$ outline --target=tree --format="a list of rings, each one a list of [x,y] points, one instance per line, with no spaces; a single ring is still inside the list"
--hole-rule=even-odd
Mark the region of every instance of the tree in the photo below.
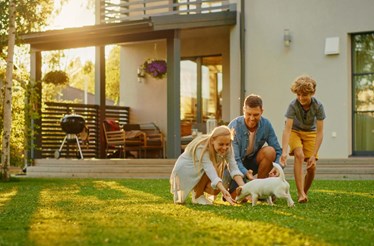
[[[120,46],[116,45],[110,51],[106,65],[106,97],[111,99],[116,103],[114,104],[118,104],[119,98],[119,83],[120,77],[119,73],[120,69],[119,65],[120,63]]]
[[[9,18],[8,41],[8,50],[6,72],[6,77],[4,87],[3,107],[4,123],[2,139],[2,153],[1,157],[2,169],[1,173],[2,175],[2,180],[9,180],[10,176],[8,168],[10,164],[10,140],[11,122],[12,120],[11,115],[12,88],[13,74],[13,60],[15,41],[15,3],[11,0],[10,0],[9,7]]]
[[[14,65],[13,61],[15,44],[19,43],[17,33],[25,33],[33,31],[37,31],[40,27],[44,25],[52,10],[52,2],[48,0],[33,1],[23,0],[17,1],[13,0],[0,1],[0,57],[4,59],[6,56],[6,64],[7,62],[5,80],[1,86],[2,95],[3,125],[2,142],[0,175],[2,180],[9,180],[10,176],[9,172],[10,158],[10,141],[12,118],[12,98],[13,76],[13,71]],[[8,30],[6,34],[4,30]]]

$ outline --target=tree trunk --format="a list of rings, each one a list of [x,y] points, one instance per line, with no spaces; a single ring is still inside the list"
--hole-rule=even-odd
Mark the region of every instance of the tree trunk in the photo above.
[[[3,130],[2,143],[2,150],[1,161],[2,165],[1,172],[1,179],[6,181],[10,179],[9,167],[10,163],[10,138],[11,134],[12,112],[12,97],[13,75],[13,61],[15,41],[15,4],[14,0],[10,0],[9,7],[9,19],[8,42],[7,67],[6,68],[6,80],[4,84],[3,113],[4,126]]]

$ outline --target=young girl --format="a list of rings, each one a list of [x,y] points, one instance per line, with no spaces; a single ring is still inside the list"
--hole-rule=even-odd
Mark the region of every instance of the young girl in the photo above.
[[[179,204],[183,204],[192,190],[192,202],[196,204],[211,205],[213,201],[207,198],[204,193],[210,194],[213,199],[220,191],[224,199],[233,205],[234,202],[230,194],[223,184],[222,180],[224,169],[228,169],[233,179],[240,185],[244,185],[243,175],[240,171],[234,158],[232,147],[232,131],[226,126],[219,126],[214,129],[210,135],[202,135],[197,137],[188,145],[183,153],[179,157],[176,162],[170,178],[171,192],[174,196],[174,203]]]
[[[321,145],[323,138],[323,122],[326,116],[322,103],[313,97],[316,90],[316,81],[309,76],[303,75],[295,79],[291,87],[291,91],[296,94],[296,98],[290,104],[285,115],[287,119],[283,133],[282,142],[282,154],[280,160],[281,163],[286,164],[287,156],[287,148],[289,144],[290,148],[289,154],[294,156],[294,173],[298,194],[298,203],[306,203],[308,199],[307,193],[314,179],[316,167],[316,162],[318,159],[318,151]],[[304,179],[302,165],[305,160],[307,169]]]

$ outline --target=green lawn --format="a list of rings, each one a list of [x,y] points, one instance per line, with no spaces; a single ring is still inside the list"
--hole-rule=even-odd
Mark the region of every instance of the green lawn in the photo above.
[[[213,206],[192,205],[189,199],[186,205],[174,205],[169,190],[168,180],[135,180],[51,179],[42,179],[20,178],[7,183],[0,183],[0,245],[139,245],[374,245],[374,181],[315,181],[309,196],[310,202],[306,204],[298,204],[293,208],[288,208],[285,201],[277,200],[276,205],[272,206],[262,203],[253,208],[249,203],[233,206],[220,201]],[[297,201],[295,184],[290,180],[293,199]]]

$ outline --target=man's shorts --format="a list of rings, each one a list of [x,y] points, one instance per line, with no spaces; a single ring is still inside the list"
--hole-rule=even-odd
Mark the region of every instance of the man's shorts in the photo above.
[[[258,172],[258,164],[256,160],[257,154],[256,152],[256,154],[250,157],[248,155],[244,158],[242,162],[245,168],[249,170],[249,169],[253,171],[253,175],[256,175]],[[231,178],[229,172],[226,170],[224,174],[223,182],[225,187],[226,184],[229,188],[229,192],[231,193],[235,191],[235,190],[238,186],[236,182],[232,179]],[[244,179],[246,178],[245,176]]]
[[[244,166],[248,171],[249,169],[253,171],[253,175],[256,175],[258,172],[258,164],[256,160],[257,154],[256,152],[256,154],[249,157],[248,155],[244,157],[243,161],[242,162]]]
[[[311,132],[303,131],[292,130],[290,136],[289,140],[290,152],[289,154],[292,156],[294,155],[294,150],[299,147],[303,149],[302,150],[304,154],[305,160],[310,158],[312,156],[316,141],[316,132],[314,131]],[[316,160],[318,159],[318,155],[317,153]]]

